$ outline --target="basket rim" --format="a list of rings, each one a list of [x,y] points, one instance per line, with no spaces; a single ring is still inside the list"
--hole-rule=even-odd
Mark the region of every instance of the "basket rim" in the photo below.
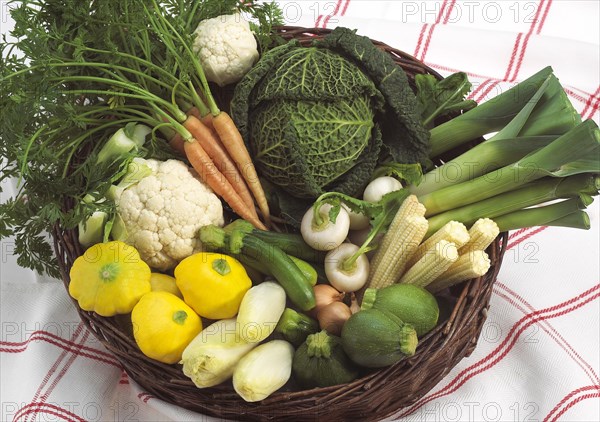
[[[228,418],[255,420],[291,419],[296,420],[314,420],[319,417],[331,416],[334,410],[339,411],[334,416],[350,418],[360,415],[361,419],[374,420],[388,417],[415,402],[438,382],[464,357],[469,355],[475,348],[477,340],[487,316],[492,288],[498,274],[507,245],[508,233],[501,233],[487,250],[493,266],[485,276],[466,282],[452,294],[456,301],[448,318],[420,340],[416,355],[390,366],[372,371],[350,383],[336,386],[295,391],[278,391],[259,403],[246,403],[226,384],[203,390],[197,389],[189,378],[185,377],[178,365],[168,365],[146,358],[137,348],[131,334],[123,328],[127,323],[122,316],[107,318],[82,310],[75,299],[69,296],[84,324],[117,359],[131,378],[156,397],[188,409],[212,416]],[[76,229],[66,230],[56,224],[52,231],[55,254],[59,262],[59,268],[64,286],[68,292],[70,264],[84,252],[78,242]],[[376,40],[371,40],[374,45],[390,54],[399,65],[417,73],[428,73],[441,78],[437,72],[409,54]],[[323,36],[333,30],[325,28],[308,28],[297,26],[285,26],[274,28],[279,35],[307,42]],[[373,402],[376,408],[365,406],[356,399],[375,392],[384,380],[395,389]],[[431,363],[435,357],[438,366],[420,374],[416,374],[405,383],[396,381],[407,373],[412,374],[423,365]],[[402,388],[411,393],[395,402],[395,396]],[[173,392],[191,395],[192,399],[179,399]],[[357,411],[357,404],[362,404],[366,411]],[[65,200],[65,207],[73,206],[72,201]],[[436,345],[440,346],[431,354],[427,355]]]

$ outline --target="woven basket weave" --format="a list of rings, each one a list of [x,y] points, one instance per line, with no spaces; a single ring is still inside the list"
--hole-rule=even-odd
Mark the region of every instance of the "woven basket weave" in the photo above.
[[[414,356],[389,367],[366,373],[363,377],[345,385],[299,391],[290,385],[261,402],[248,404],[236,394],[230,382],[212,388],[198,389],[183,373],[180,366],[163,364],[145,357],[138,348],[133,338],[130,317],[126,315],[107,318],[80,309],[74,301],[81,318],[88,328],[119,361],[129,376],[148,392],[160,399],[203,414],[230,420],[284,420],[312,421],[319,420],[381,420],[414,403],[429,391],[464,357],[469,355],[474,349],[486,316],[493,284],[499,271],[506,244],[506,234],[502,233],[487,250],[493,265],[484,277],[468,281],[450,292],[444,301],[450,305],[436,328],[421,339]],[[84,252],[78,241],[76,230],[65,230],[58,226],[53,231],[54,245],[65,287],[69,285],[69,271],[75,259]],[[416,73],[429,73],[439,77],[437,73],[409,55],[379,42],[372,42],[386,52],[404,69],[412,83]],[[285,39],[296,39],[305,45],[330,32],[326,29],[311,29],[295,27],[282,27],[277,32]],[[73,206],[66,202],[65,207]]]

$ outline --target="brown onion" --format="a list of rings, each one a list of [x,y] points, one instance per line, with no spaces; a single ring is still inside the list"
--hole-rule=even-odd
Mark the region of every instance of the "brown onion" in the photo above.
[[[309,313],[312,317],[316,318],[320,310],[326,306],[334,302],[341,302],[346,294],[340,292],[330,285],[326,284],[316,284],[313,288],[315,294],[315,298],[316,304],[314,308],[309,311]]]
[[[318,313],[317,318],[321,329],[323,329],[333,335],[340,336],[344,323],[349,319],[352,314],[352,312],[346,304],[342,302],[333,302],[323,308]]]

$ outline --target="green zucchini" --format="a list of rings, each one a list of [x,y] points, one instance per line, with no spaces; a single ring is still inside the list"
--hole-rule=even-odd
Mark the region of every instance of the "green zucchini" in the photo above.
[[[316,250],[310,247],[304,240],[300,234],[292,233],[285,233],[256,229],[252,224],[245,220],[238,219],[224,227],[227,232],[236,231],[241,231],[245,233],[250,234],[271,245],[278,247],[288,254],[310,262],[324,262],[326,252]]]
[[[292,365],[292,370],[297,381],[303,386],[307,388],[331,386],[350,382],[357,378],[359,373],[357,367],[346,355],[342,347],[340,338],[329,334],[324,330],[318,333],[309,335],[304,343],[295,352]]]
[[[290,259],[294,262],[303,273],[311,286],[315,286],[317,282],[318,278],[318,274],[316,269],[309,263],[301,259],[291,255],[289,255]]]
[[[408,356],[414,355],[418,341],[415,329],[409,324],[402,321],[391,313],[372,308],[373,309],[362,310],[352,315],[344,324],[341,335],[343,349],[353,362],[364,367],[377,368],[391,365]]]
[[[405,323],[410,323],[415,329],[419,338],[434,328],[437,324],[439,316],[439,307],[436,298],[429,292],[425,289],[415,285],[407,284],[396,284],[380,289],[369,288],[365,290],[361,307],[362,310],[374,308],[392,313]]]
[[[306,339],[309,335],[317,332],[319,328],[318,322],[313,319],[290,308],[286,308],[281,316],[277,325],[274,331],[284,336],[282,337],[296,347],[300,346]]]
[[[244,255],[264,265],[264,271],[272,276],[284,289],[291,302],[303,311],[307,311],[315,307],[315,297],[313,288],[302,271],[283,250],[276,246],[268,244],[243,230],[238,230],[230,225],[227,230],[214,225],[208,225],[202,227],[199,231],[200,240],[205,248],[218,251],[235,256]]]

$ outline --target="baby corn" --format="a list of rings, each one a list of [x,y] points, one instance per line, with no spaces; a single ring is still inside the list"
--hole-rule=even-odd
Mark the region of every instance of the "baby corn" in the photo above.
[[[455,221],[450,221],[441,228],[421,244],[408,263],[408,267],[411,267],[424,257],[426,253],[431,252],[439,241],[444,240],[455,244],[456,248],[460,248],[467,243],[470,239],[469,231],[467,229],[462,223]]]
[[[485,275],[491,266],[490,260],[487,254],[481,250],[477,250],[466,253],[460,256],[458,260],[454,263],[440,276],[426,287],[431,293],[436,293],[446,288],[467,280]]]
[[[468,242],[460,247],[458,252],[462,255],[472,251],[478,250],[483,251],[492,243],[499,233],[499,229],[496,223],[492,220],[488,218],[483,218],[476,221],[468,231],[470,238]]]
[[[412,284],[424,287],[431,283],[449,268],[452,264],[458,260],[459,256],[456,245],[442,238],[431,248],[423,253],[423,256],[400,278],[400,283]]]
[[[416,251],[427,231],[428,223],[424,217],[425,209],[423,205],[419,203],[415,195],[410,195],[405,200],[392,221],[388,230],[379,246],[371,264],[368,287],[375,288],[381,288],[395,283],[402,275],[412,254]]]

